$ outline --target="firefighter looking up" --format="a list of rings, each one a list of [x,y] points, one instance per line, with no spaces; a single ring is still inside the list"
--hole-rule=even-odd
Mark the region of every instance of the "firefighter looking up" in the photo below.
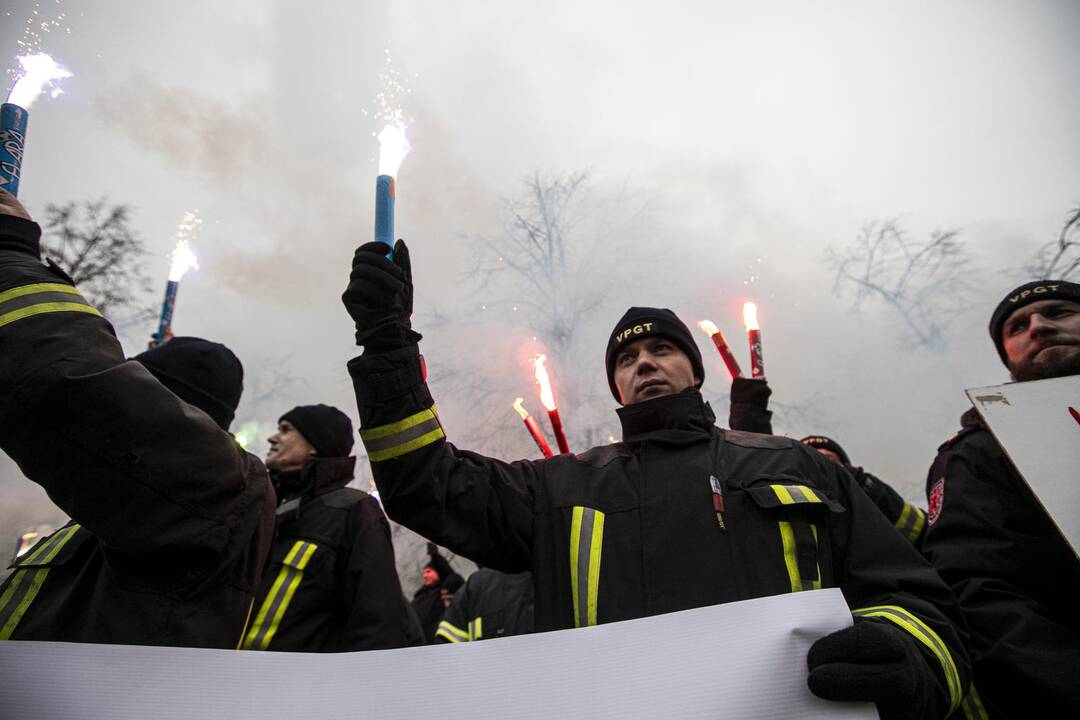
[[[965,700],[965,714],[978,718],[1076,717],[1080,710],[1080,617],[1076,611],[1080,591],[1080,563],[973,407],[961,417],[962,430],[941,447],[927,477],[928,524],[922,550],[955,592],[968,625],[976,692]],[[990,319],[990,334],[999,355],[1016,382],[1080,375],[1080,285],[1063,281],[1036,281],[1021,286],[1003,298]],[[1076,482],[1075,470],[1060,481]]]
[[[374,497],[346,485],[353,477],[355,458],[350,456],[354,441],[351,420],[337,408],[320,404],[295,407],[280,417],[265,460],[279,498],[275,539],[242,649],[323,652],[355,651],[409,646],[409,615],[396,572],[388,522]]]
[[[21,556],[0,591],[0,639],[235,648],[242,635],[272,536],[274,493],[262,461],[243,450],[226,431],[241,393],[242,367],[226,347],[195,338],[178,338],[127,362],[109,322],[82,297],[62,269],[40,262],[40,229],[12,195],[0,192],[0,430],[0,445],[73,521]]]
[[[632,307],[611,332],[604,363],[624,435],[621,442],[538,461],[505,462],[455,447],[447,439],[425,381],[417,334],[410,325],[413,293],[408,249],[399,240],[389,260],[384,245],[370,242],[357,250],[343,302],[353,319],[363,354],[349,362],[361,419],[361,432],[383,503],[393,519],[478,563],[506,573],[533,572],[537,631],[594,625],[727,602],[825,587],[840,587],[854,614],[854,625],[817,641],[807,657],[810,690],[825,699],[875,701],[883,718],[942,718],[959,705],[969,681],[954,595],[923,558],[901,538],[844,470],[791,439],[718,429],[698,389],[704,378],[701,356],[687,327],[669,310]]]

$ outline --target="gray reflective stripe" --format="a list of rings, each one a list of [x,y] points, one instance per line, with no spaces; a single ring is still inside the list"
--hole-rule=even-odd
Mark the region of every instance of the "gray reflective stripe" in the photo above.
[[[969,720],[989,720],[989,717],[981,700],[975,686],[972,684],[969,688],[968,692],[962,703],[962,707],[965,717]]]
[[[0,303],[0,315],[34,305],[45,303],[75,303],[85,305],[90,305],[80,294],[76,293],[57,291],[45,291],[19,296]]]
[[[51,568],[47,563],[52,562],[61,549],[81,528],[77,523],[60,530],[42,541],[29,552],[26,558],[20,561],[20,565],[36,565],[32,567],[21,567],[12,576],[0,597],[0,641],[9,639],[39,592]]]
[[[589,583],[589,569],[591,542],[596,510],[589,508],[582,508],[580,531],[578,542],[577,565],[578,586],[577,590],[578,604],[578,613],[575,624],[579,627],[588,625],[587,611],[588,607]]]
[[[909,542],[913,544],[917,541],[919,536],[925,525],[925,514],[921,509],[914,505],[905,501],[901,514],[894,525],[898,530]]]
[[[423,422],[390,435],[380,438],[364,440],[364,445],[369,454],[392,448],[420,437],[441,427],[437,416]]]

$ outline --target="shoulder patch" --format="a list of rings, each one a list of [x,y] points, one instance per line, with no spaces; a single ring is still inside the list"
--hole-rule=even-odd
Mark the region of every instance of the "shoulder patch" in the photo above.
[[[931,525],[935,524],[941,513],[943,504],[945,480],[944,476],[935,481],[928,494],[928,523]]]
[[[723,430],[724,441],[741,447],[761,449],[788,449],[792,447],[805,447],[796,441],[786,437],[733,430]]]

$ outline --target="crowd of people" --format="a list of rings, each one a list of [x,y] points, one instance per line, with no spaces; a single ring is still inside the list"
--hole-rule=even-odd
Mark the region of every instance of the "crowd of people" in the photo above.
[[[346,364],[355,389],[364,445],[381,501],[348,485],[355,469],[353,424],[339,409],[321,404],[297,406],[281,415],[264,461],[245,451],[228,432],[242,391],[243,365],[226,346],[198,338],[176,337],[127,360],[107,320],[81,295],[62,268],[40,257],[40,228],[14,197],[0,190],[0,445],[72,520],[18,557],[0,589],[0,638],[310,652],[356,651],[485,640],[537,631],[568,629],[771,595],[840,587],[855,623],[814,643],[806,659],[809,689],[826,700],[875,702],[882,718],[1029,718],[1035,705],[1049,718],[1080,714],[1080,622],[1072,604],[1080,594],[1080,563],[977,414],[965,414],[960,432],[942,446],[928,473],[926,511],[853,462],[837,441],[816,433],[797,441],[773,435],[765,380],[735,379],[727,430],[698,392],[706,375],[701,354],[683,320],[667,308],[631,307],[609,335],[604,366],[622,427],[622,441],[578,453],[509,463],[460,448],[448,441],[426,381],[419,334],[411,326],[413,285],[408,247],[368,243],[356,251],[343,300],[363,352]],[[1080,284],[1040,279],[1009,293],[991,315],[989,335],[1016,382],[1080,374]],[[422,586],[409,603],[397,575],[387,516],[431,540]],[[482,568],[463,580],[434,544],[475,561]]]

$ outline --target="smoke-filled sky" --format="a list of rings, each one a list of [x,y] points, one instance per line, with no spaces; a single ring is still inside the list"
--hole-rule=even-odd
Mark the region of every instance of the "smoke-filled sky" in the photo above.
[[[41,99],[31,111],[20,199],[39,217],[47,203],[104,198],[135,207],[134,225],[151,251],[146,270],[163,287],[175,229],[185,212],[197,207],[204,222],[195,246],[201,265],[181,282],[174,331],[224,341],[247,367],[249,399],[236,424],[258,421],[260,437],[295,403],[328,402],[356,415],[345,363],[354,354],[352,326],[339,301],[354,248],[371,237],[381,76],[390,68],[411,91],[400,95],[414,149],[398,176],[397,231],[411,246],[416,286],[416,322],[430,367],[446,360],[499,375],[538,411],[523,351],[514,351],[512,322],[485,320],[484,297],[467,274],[478,237],[497,235],[505,220],[502,199],[519,195],[526,175],[590,172],[579,235],[604,236],[603,251],[580,260],[579,275],[605,288],[605,304],[580,319],[581,342],[593,352],[580,363],[552,358],[554,373],[600,376],[606,335],[628,304],[671,307],[688,322],[713,318],[747,361],[738,308],[747,297],[759,302],[769,380],[779,404],[777,430],[799,437],[815,431],[835,436],[857,463],[918,499],[936,447],[957,429],[966,387],[996,384],[1007,378],[985,333],[986,320],[1001,295],[1027,278],[1018,270],[1041,244],[1055,237],[1068,210],[1080,203],[1080,4],[1073,2],[679,2],[419,2],[148,2],[6,2],[0,38],[12,64],[26,25],[66,14],[39,44],[75,72],[58,99]],[[849,245],[865,222],[895,217],[916,241],[937,229],[957,229],[975,258],[964,275],[977,291],[957,299],[954,283],[943,280],[933,294],[962,304],[940,350],[913,347],[895,310],[870,299],[855,313],[850,295],[836,295],[825,250]],[[0,468],[0,531],[6,536],[53,517],[42,494],[6,460]],[[726,420],[727,374],[706,337],[698,334],[707,365],[706,391]],[[452,439],[465,448],[472,406],[448,389],[441,411]],[[121,331],[127,353],[139,352],[154,327],[149,323]],[[250,401],[280,374],[294,379],[277,396]],[[506,397],[505,431],[529,446]]]

